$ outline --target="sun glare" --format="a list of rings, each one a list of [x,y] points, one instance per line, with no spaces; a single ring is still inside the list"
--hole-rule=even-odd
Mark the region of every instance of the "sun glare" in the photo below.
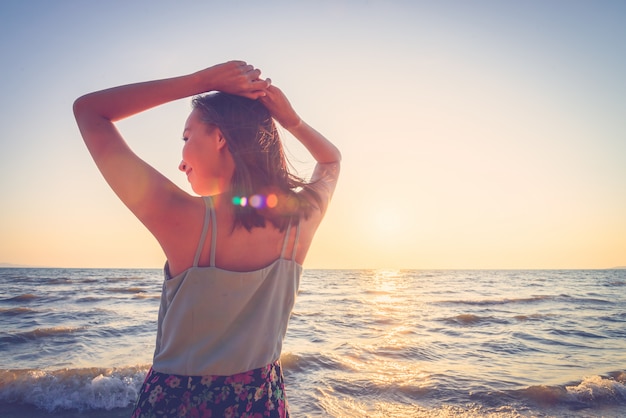
[[[375,211],[370,217],[366,225],[369,225],[368,232],[368,241],[374,243],[386,251],[391,251],[394,247],[396,250],[405,242],[406,228],[407,224],[399,211],[391,210],[388,209]]]
[[[398,233],[400,229],[401,223],[399,216],[396,214],[381,212],[377,212],[375,216],[372,219],[374,228],[377,235],[384,237],[391,237]]]

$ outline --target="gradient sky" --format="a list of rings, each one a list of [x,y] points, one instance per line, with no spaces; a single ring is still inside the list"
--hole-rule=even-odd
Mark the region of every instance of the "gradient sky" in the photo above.
[[[84,93],[121,84],[184,74],[231,59],[243,59],[258,67],[284,90],[302,117],[336,143],[344,155],[342,174],[333,202],[304,265],[309,268],[608,268],[626,264],[626,1],[320,1],[312,2],[64,1],[1,2],[0,9],[0,107],[0,263],[70,267],[160,267],[165,259],[155,241],[105,184],[83,144],[71,112],[72,101]],[[182,127],[190,108],[189,100],[181,100],[119,123],[129,143],[143,158],[188,191],[185,175],[179,172]],[[293,138],[285,136],[286,147],[295,167],[304,175],[312,170],[311,160]]]

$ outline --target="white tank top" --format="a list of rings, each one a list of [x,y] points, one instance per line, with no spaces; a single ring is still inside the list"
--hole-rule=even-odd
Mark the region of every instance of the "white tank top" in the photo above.
[[[291,259],[283,258],[291,226],[291,222],[287,229],[280,258],[268,266],[258,270],[247,272],[235,272],[215,267],[216,225],[215,211],[210,197],[205,197],[206,210],[202,234],[196,253],[193,266],[173,278],[168,278],[168,267],[166,262],[165,276],[158,319],[156,346],[153,361],[153,369],[158,372],[191,376],[218,375],[227,376],[262,367],[279,359],[288,322],[298,290],[303,267],[294,260],[300,230],[298,224]],[[213,222],[209,267],[199,267],[198,263],[210,222]]]

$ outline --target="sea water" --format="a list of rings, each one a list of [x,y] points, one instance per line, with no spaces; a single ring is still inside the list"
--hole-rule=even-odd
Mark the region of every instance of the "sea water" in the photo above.
[[[503,271],[337,270],[305,270],[282,354],[290,412],[295,417],[566,417],[626,416],[626,270]],[[158,306],[163,277],[161,270],[103,269],[36,269],[0,268],[0,417],[127,417],[150,364],[154,344]]]

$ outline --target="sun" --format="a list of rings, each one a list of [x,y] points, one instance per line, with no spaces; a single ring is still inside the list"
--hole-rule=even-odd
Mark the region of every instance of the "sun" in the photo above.
[[[374,216],[372,220],[372,224],[374,231],[377,235],[388,236],[392,236],[398,233],[400,229],[401,223],[398,215],[390,212],[382,212],[378,211]]]

